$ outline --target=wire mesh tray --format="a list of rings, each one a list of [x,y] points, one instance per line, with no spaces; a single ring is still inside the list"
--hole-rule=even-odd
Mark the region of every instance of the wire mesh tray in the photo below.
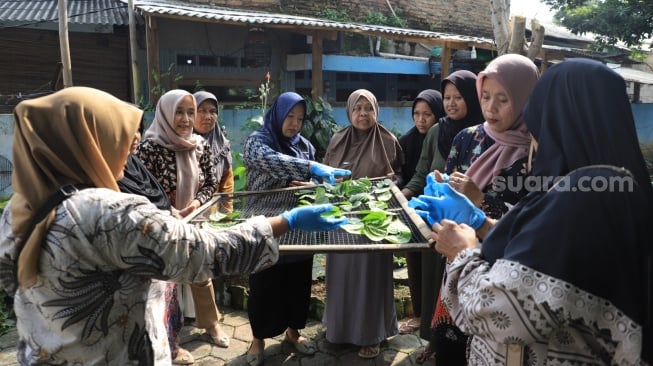
[[[340,228],[329,232],[306,232],[298,230],[292,230],[278,238],[280,253],[285,254],[342,252],[391,251],[404,251],[425,250],[433,248],[428,239],[431,231],[427,224],[411,209],[407,205],[407,201],[399,189],[394,184],[390,182],[391,199],[387,201],[388,207],[385,211],[395,213],[397,218],[411,230],[411,237],[409,242],[400,244],[393,244],[386,241],[374,242],[363,235],[351,234]],[[216,195],[208,202],[185,218],[184,221],[200,225],[210,220],[210,215],[217,211],[227,213],[231,211],[240,211],[239,218],[243,220],[257,215],[274,216],[298,206],[299,202],[298,191],[315,190],[318,186],[309,187],[293,187],[270,190],[240,192]],[[348,217],[356,216],[356,211],[342,212]]]

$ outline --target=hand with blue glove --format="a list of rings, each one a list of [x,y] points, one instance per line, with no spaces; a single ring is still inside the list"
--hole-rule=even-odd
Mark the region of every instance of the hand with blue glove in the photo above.
[[[484,224],[486,217],[485,213],[477,207],[466,197],[455,190],[447,183],[436,183],[432,185],[433,196],[422,195],[409,201],[408,206],[412,208],[431,225],[444,219],[449,219],[459,223],[464,223],[478,230]]]
[[[439,174],[437,178],[434,172],[429,173],[426,178],[426,185],[424,189],[424,195],[433,196],[435,195],[434,191],[436,187],[435,185],[441,183],[441,182],[448,183],[450,178],[448,174],[444,173],[445,174],[435,171]]]
[[[327,165],[314,162],[310,162],[310,174],[313,176],[319,177],[326,180],[331,184],[335,184],[335,177],[342,177],[351,176],[351,171],[346,169],[334,168]]]
[[[322,205],[318,205],[299,207],[293,209],[282,213],[281,216],[287,220],[290,230],[296,229],[304,231],[328,231],[333,230],[347,223],[346,217],[338,218],[331,216],[324,217],[322,214],[333,210],[334,205],[328,204],[324,204]]]

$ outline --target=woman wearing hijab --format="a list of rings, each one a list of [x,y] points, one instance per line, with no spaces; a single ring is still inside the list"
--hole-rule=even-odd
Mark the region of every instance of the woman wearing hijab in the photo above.
[[[446,115],[442,118],[427,133],[414,175],[402,190],[405,197],[409,199],[422,193],[425,186],[427,175],[436,170],[443,170],[455,136],[463,129],[482,123],[483,118],[476,88],[477,75],[467,70],[459,70],[450,75],[442,81],[441,88],[443,95],[443,104]],[[422,253],[422,276],[421,280],[422,294],[422,300],[421,309],[434,309],[444,270],[444,262],[441,257],[433,253]],[[420,335],[425,338],[430,339],[431,317],[422,317],[420,324]],[[423,362],[432,356],[433,352],[431,348],[434,343],[430,343],[417,358],[417,362]]]
[[[151,280],[156,279],[184,283],[218,276],[249,273],[267,268],[278,259],[278,246],[275,238],[290,229],[323,231],[337,227],[339,222],[322,218],[319,211],[331,209],[327,204],[318,210],[299,208],[269,219],[258,217],[226,230],[200,229],[191,224],[185,224],[165,211],[161,211],[145,197],[120,192],[117,183],[122,177],[130,146],[143,114],[141,110],[102,91],[85,87],[70,87],[47,96],[21,102],[14,109],[15,125],[12,183],[15,192],[0,218],[0,286],[13,295],[18,334],[17,357],[21,364],[91,365],[96,364],[129,365],[147,364],[170,365],[171,357],[164,324],[165,289]]]
[[[193,94],[196,101],[197,111],[195,122],[193,127],[194,132],[206,139],[211,147],[214,166],[216,171],[216,179],[219,183],[217,193],[229,193],[234,191],[234,179],[232,167],[232,157],[230,149],[230,142],[225,135],[218,123],[219,106],[217,98],[214,94],[204,91],[200,91]],[[225,199],[220,209],[230,212],[233,208],[233,201]]]
[[[538,146],[532,176],[542,182],[512,209],[484,236],[493,221],[488,219],[479,232],[448,220],[433,225],[436,249],[449,259],[444,301],[460,328],[472,335],[469,364],[505,365],[515,361],[531,365],[569,364],[580,365],[651,365],[652,339],[651,332],[653,279],[652,274],[651,223],[653,219],[653,189],[638,142],[630,104],[623,78],[599,62],[586,59],[571,59],[550,67],[535,87],[524,111],[524,118]],[[483,238],[482,249],[476,248],[476,235]],[[458,205],[457,210],[469,208],[471,203]],[[556,186],[552,180],[561,178]]]
[[[204,138],[211,152],[212,168],[214,172],[213,179],[217,182],[216,193],[227,192],[233,192],[233,174],[231,168],[231,157],[229,141],[225,138],[217,123],[218,104],[217,99],[213,94],[203,91],[193,94],[197,107],[197,112],[193,121],[193,132]],[[209,280],[202,283],[195,283],[191,285],[182,285],[180,304],[185,318],[195,318],[195,325],[199,328],[205,329],[214,344],[226,348],[230,345],[230,336],[219,326],[220,314],[217,306],[213,281]],[[226,204],[222,208],[230,211],[232,207],[231,201],[225,199]]]
[[[380,353],[380,343],[398,332],[397,319],[394,304],[394,290],[392,274],[393,264],[392,253],[382,252],[358,254],[328,254],[326,270],[327,295],[325,312],[326,338],[331,343],[350,343],[361,347],[358,355],[363,358],[375,358]],[[330,165],[351,168],[353,179],[365,177],[390,177],[400,180],[403,153],[396,137],[377,122],[379,107],[375,96],[369,90],[359,89],[350,94],[347,103],[347,115],[352,125],[337,132],[333,137],[327,149],[324,162]]]
[[[419,93],[413,103],[412,110],[412,114],[415,125],[405,134],[398,140],[404,153],[405,162],[402,168],[403,177],[405,181],[410,181],[413,176],[422,151],[422,146],[427,133],[444,114],[442,103],[442,97],[439,91],[428,89]],[[418,251],[414,251],[406,253],[406,257],[409,286],[413,311],[413,317],[399,327],[399,334],[405,334],[412,333],[420,328],[421,306],[422,253]]]
[[[143,163],[161,183],[170,199],[172,206],[180,212],[181,216],[186,216],[206,202],[212,197],[218,185],[212,158],[212,150],[207,141],[192,131],[195,120],[196,106],[194,96],[185,90],[175,89],[165,93],[158,101],[154,118],[139,147],[139,157]],[[189,352],[178,345],[178,334],[184,324],[183,308],[195,307],[198,327],[205,328],[216,344],[223,347],[228,346],[229,341],[225,334],[220,335],[219,316],[211,279],[190,285],[193,304],[183,302],[184,297],[191,297],[174,283],[169,283],[167,295],[170,299],[168,318],[168,326],[174,364],[193,364],[193,359]]]
[[[349,171],[333,168],[313,161],[315,156],[315,149],[311,143],[300,134],[305,115],[306,103],[298,93],[286,92],[280,95],[265,115],[263,126],[249,136],[245,143],[243,158],[246,168],[248,189],[258,191],[286,187],[308,181],[313,176],[324,178],[333,183],[335,176],[351,175]],[[247,309],[253,336],[253,340],[246,355],[247,363],[251,366],[261,365],[264,361],[265,339],[274,337],[285,332],[285,340],[292,344],[300,354],[313,355],[317,350],[317,345],[311,340],[301,335],[298,330],[305,328],[310,302],[312,279],[313,255],[284,255],[275,266],[250,276],[249,281],[249,295]],[[250,200],[247,204],[256,204]]]
[[[516,190],[498,189],[492,184],[499,179],[505,181],[524,180],[529,170],[529,150],[531,138],[521,112],[539,76],[538,70],[533,62],[525,56],[514,54],[508,54],[495,58],[479,75],[476,82],[478,97],[486,122],[462,131],[456,136],[447,164],[447,171],[450,175],[449,183],[453,188],[467,196],[490,217],[498,219],[527,192],[524,188]],[[464,365],[466,361],[467,336],[456,326],[439,295],[432,323],[436,359],[448,365]]]

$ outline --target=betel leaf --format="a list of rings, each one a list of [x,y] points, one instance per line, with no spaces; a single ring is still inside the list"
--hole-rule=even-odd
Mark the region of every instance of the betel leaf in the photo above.
[[[388,235],[386,236],[386,240],[394,244],[401,244],[409,242],[412,236],[410,228],[402,222],[398,220],[393,220],[391,224],[387,228]]]
[[[229,221],[233,220],[239,216],[240,215],[240,211],[235,211],[228,213],[222,213],[218,211],[216,211],[209,216],[209,220],[215,222]]]
[[[388,191],[385,192],[380,194],[377,194],[377,200],[380,201],[386,202],[390,200],[393,196],[392,192]]]
[[[338,218],[343,216],[343,213],[339,206],[334,206],[330,211],[324,212],[321,215],[321,217],[334,217]]]

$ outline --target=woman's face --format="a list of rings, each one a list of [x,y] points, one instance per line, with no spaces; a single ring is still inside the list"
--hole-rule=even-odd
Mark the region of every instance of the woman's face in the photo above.
[[[413,118],[416,128],[420,134],[426,134],[429,129],[434,125],[436,121],[436,117],[433,113],[428,103],[423,100],[416,101],[415,107],[413,111]]]
[[[351,113],[351,120],[353,126],[357,129],[363,131],[367,130],[374,126],[377,122],[376,117],[372,103],[367,99],[361,96],[355,104]]]
[[[283,136],[287,138],[291,138],[297,135],[301,130],[303,123],[305,111],[302,103],[297,103],[290,111],[283,121],[282,128],[282,132]]]
[[[195,108],[194,99],[192,95],[188,95],[183,98],[177,106],[174,117],[173,126],[174,131],[180,136],[185,137],[190,136],[192,132],[194,121],[195,123]]]
[[[130,147],[129,153],[132,155],[136,154],[138,146],[141,140],[141,133],[138,131],[137,131],[132,141],[132,143]]]
[[[448,117],[454,120],[460,120],[466,117],[468,112],[466,103],[463,97],[453,83],[447,82],[444,89],[443,104]]]
[[[508,130],[514,122],[512,104],[509,98],[509,95],[504,87],[494,79],[487,77],[483,80],[480,102],[483,114],[486,121],[491,129],[496,132],[502,132]]]
[[[195,117],[194,126],[194,130],[201,134],[205,134],[211,131],[215,126],[217,121],[218,115],[218,108],[213,100],[208,99],[204,101],[199,105],[197,109],[197,113]]]

